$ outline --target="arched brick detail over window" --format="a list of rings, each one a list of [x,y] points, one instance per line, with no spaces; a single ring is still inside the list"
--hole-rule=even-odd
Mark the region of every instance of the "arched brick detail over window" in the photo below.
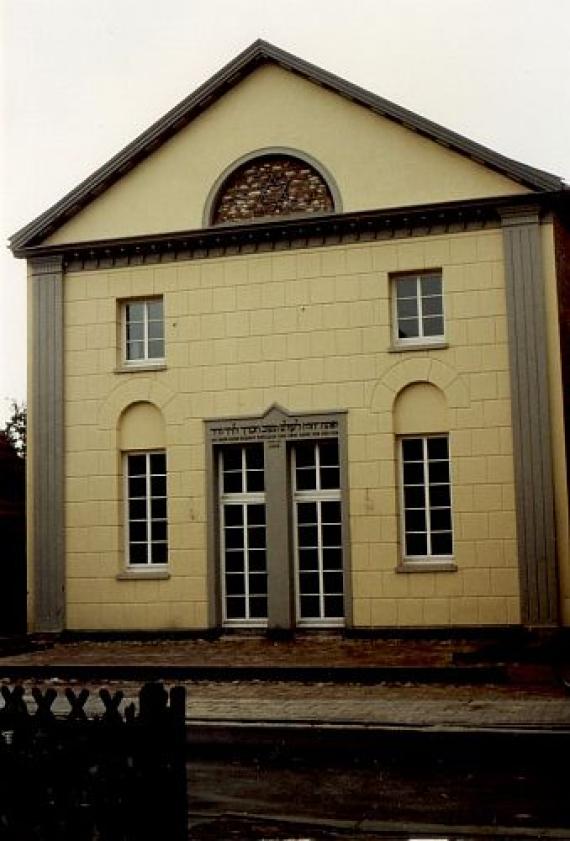
[[[333,212],[335,208],[332,192],[322,175],[307,162],[291,155],[277,154],[266,154],[243,163],[231,173],[221,186],[214,204],[211,221],[213,225],[234,222],[247,222],[257,218]]]

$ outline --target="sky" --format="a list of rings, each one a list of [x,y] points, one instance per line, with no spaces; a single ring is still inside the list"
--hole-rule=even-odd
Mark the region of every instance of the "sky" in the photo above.
[[[2,86],[0,96],[0,223],[4,246],[9,236],[45,210],[257,38],[261,38],[510,157],[559,175],[570,184],[570,0],[281,0],[32,0],[0,0],[0,46]],[[7,419],[10,399],[25,400],[26,388],[25,264],[0,248],[0,425]]]

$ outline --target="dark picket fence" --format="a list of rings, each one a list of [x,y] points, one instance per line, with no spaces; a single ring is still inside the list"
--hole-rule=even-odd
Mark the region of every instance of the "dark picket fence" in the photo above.
[[[65,690],[69,708],[66,715],[55,715],[51,710],[58,693],[55,689],[32,689],[36,709],[27,709],[22,686],[0,688],[4,703],[0,710],[0,839],[7,841],[142,841],[146,839],[180,841],[187,839],[187,815],[185,753],[185,688],[176,686],[167,692],[162,684],[148,683],[140,689],[138,710],[133,703],[121,709],[122,693],[100,689],[101,714],[90,717],[85,710],[90,690]]]

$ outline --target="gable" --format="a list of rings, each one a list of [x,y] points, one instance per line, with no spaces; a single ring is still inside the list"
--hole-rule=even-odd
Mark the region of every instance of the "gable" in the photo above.
[[[513,194],[529,191],[518,183],[303,78],[274,65],[264,65],[251,74],[46,240],[47,245],[197,229],[201,227],[209,194],[222,172],[253,151],[284,148],[310,155],[333,176],[342,199],[342,210],[347,212]]]

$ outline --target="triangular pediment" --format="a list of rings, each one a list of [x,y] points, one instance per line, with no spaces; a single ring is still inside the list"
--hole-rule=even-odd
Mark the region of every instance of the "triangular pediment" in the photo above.
[[[560,189],[563,183],[556,177],[513,161],[259,40],[57,204],[12,237],[11,245],[16,253],[35,245],[60,245],[195,230],[211,226],[208,210],[221,177],[248,158],[277,149],[310,161],[329,178],[336,197],[335,211],[356,212]]]

